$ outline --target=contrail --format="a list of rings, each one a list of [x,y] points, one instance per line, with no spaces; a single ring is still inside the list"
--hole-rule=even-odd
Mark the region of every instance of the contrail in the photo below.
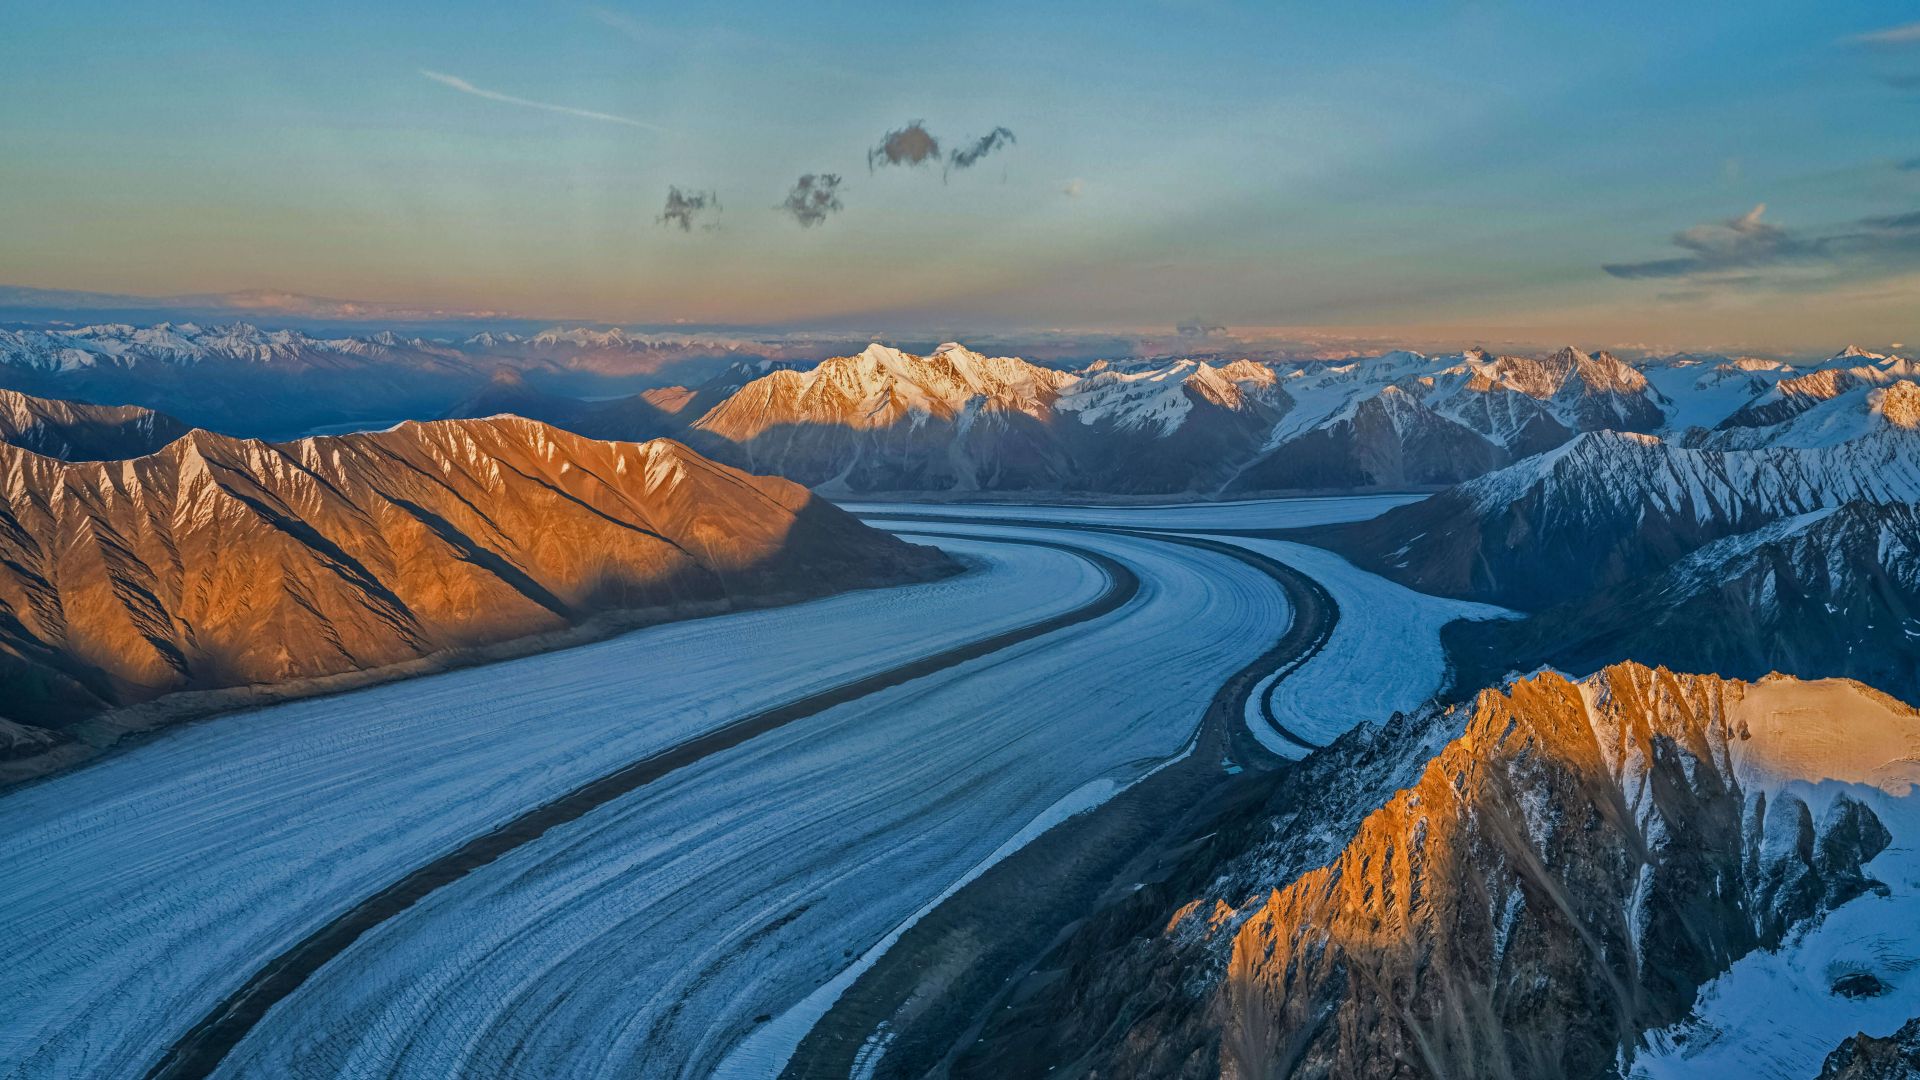
[[[667,132],[665,128],[633,118],[602,112],[531,100],[479,87],[459,77],[422,68],[419,72],[425,77],[464,93],[494,101],[584,118],[619,124],[662,133]]]

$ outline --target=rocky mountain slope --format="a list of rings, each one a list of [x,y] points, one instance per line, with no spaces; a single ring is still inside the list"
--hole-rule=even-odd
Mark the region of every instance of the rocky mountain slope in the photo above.
[[[1688,1018],[1702,985],[1726,978],[1741,958],[1783,945],[1833,912],[1915,889],[1905,873],[1881,880],[1876,859],[1916,844],[1907,807],[1920,772],[1920,713],[1857,683],[1773,678],[1755,684],[1621,664],[1576,682],[1545,673],[1446,711],[1436,709],[1357,731],[1273,782],[1273,795],[1257,812],[1220,823],[1173,874],[1090,916],[989,1021],[955,1066],[956,1076],[1247,1077],[1615,1077],[1646,1049],[1648,1033]],[[1912,972],[1888,967],[1876,976],[1910,992]],[[1798,972],[1825,994],[1830,974],[1816,967]]]
[[[1811,447],[1846,441],[1870,429],[1883,418],[1887,408],[1912,408],[1911,388],[1920,368],[1904,359],[1855,353],[1836,357],[1833,365],[1863,356],[1874,362],[1849,366],[1830,366],[1782,380],[1709,431],[1691,440],[1692,445],[1729,449],[1781,446]]]
[[[1595,432],[1371,521],[1327,530],[1320,537],[1365,567],[1425,591],[1528,609],[1550,606],[1669,565],[1706,544],[1780,520],[1854,500],[1895,502],[1920,500],[1920,385],[1902,382],[1888,389],[1895,406],[1883,409],[1874,430],[1838,445],[1729,451],[1688,449],[1644,435]]]
[[[1283,372],[1248,360],[1216,365],[1193,360],[1057,371],[1007,357],[991,360],[950,343],[923,358],[880,346],[803,371],[774,372],[723,401],[694,426],[718,438],[699,444],[711,453],[837,490],[1089,490],[1123,492],[1233,492],[1442,484],[1472,477],[1596,427],[1634,425],[1650,430],[1661,425],[1660,395],[1636,370],[1606,354],[1591,356],[1568,348],[1543,359],[1486,356],[1435,358],[1406,353],[1342,364],[1304,366]]]
[[[1862,1032],[1848,1039],[1829,1056],[1815,1080],[1912,1080],[1920,1075],[1920,1016],[1916,1016],[1891,1035],[1877,1038]]]
[[[1542,358],[1493,356],[1477,349],[1449,358],[1402,352],[1365,360],[1295,369],[1281,383],[1298,406],[1278,425],[1259,459],[1242,470],[1233,485],[1240,490],[1445,484],[1472,478],[1525,456],[1559,446],[1579,432],[1608,429],[1651,432],[1664,426],[1666,401],[1639,371],[1607,353],[1591,355],[1569,347]]]
[[[188,432],[188,426],[170,416],[135,406],[103,406],[36,397],[0,389],[0,442],[63,460],[103,460],[139,456],[153,452]]]
[[[1526,620],[1497,625],[1461,624],[1448,629],[1449,652],[1468,680],[1478,682],[1543,663],[1583,672],[1627,657],[1753,679],[1774,671],[1803,676],[1841,676],[1858,679],[1912,701],[1920,697],[1920,505],[1857,500],[1793,517],[1708,544],[1667,568],[1541,612]]]
[[[445,397],[482,378],[458,351],[385,333],[362,338],[318,339],[292,330],[265,330],[246,324],[219,326],[164,323],[148,327],[110,325],[43,331],[0,331],[0,385],[46,397],[132,402],[180,417],[190,424],[252,434],[287,432],[355,417],[382,418],[437,414]]]
[[[1233,478],[1241,464],[1262,445],[1292,403],[1272,368],[1244,360],[1214,366],[1204,361],[1183,360],[1127,373],[1098,367],[1084,372],[1066,388],[1055,405],[1062,437],[1074,467],[1068,485],[1078,489],[1126,493],[1218,490]]]
[[[923,358],[875,344],[856,356],[833,358],[810,370],[776,370],[747,384],[698,420],[689,437],[704,450],[752,469],[777,473],[807,484],[848,491],[1058,487],[1071,469],[1051,423],[1053,405],[1073,376],[1012,358],[988,358],[950,343]]]
[[[67,463],[8,446],[0,450],[0,714],[15,724],[59,733],[95,712],[176,692],[319,679],[574,627],[604,612],[656,619],[937,576],[953,568],[944,555],[871,529],[789,481],[745,475],[665,439],[642,444],[597,442],[519,418],[403,424],[389,431],[270,444],[194,431],[148,456],[113,462]]]

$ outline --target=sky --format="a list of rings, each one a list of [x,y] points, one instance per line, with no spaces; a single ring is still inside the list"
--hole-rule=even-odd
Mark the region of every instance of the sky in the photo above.
[[[1498,340],[1628,347],[1798,349],[1920,341],[1920,9],[1909,3],[1256,3],[661,4],[129,2],[0,3],[0,284],[152,295],[258,290],[637,325],[1043,329],[1225,328],[1225,336],[1320,333],[1422,344]]]

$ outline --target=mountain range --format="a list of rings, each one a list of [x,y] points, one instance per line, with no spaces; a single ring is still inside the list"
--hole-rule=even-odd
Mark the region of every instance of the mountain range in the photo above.
[[[1437,487],[1473,478],[1599,430],[1652,434],[1687,448],[1743,449],[1840,441],[1861,429],[1874,397],[1914,375],[1910,361],[1851,348],[1810,367],[1739,357],[1676,356],[1635,361],[1568,348],[1540,357],[1500,356],[1475,349],[1439,357],[1407,352],[1337,361],[1125,360],[1070,368],[981,354],[949,342],[922,356],[881,345],[820,360],[821,342],[787,345],[710,335],[649,335],[577,327],[522,334],[497,329],[447,340],[385,333],[328,338],[250,325],[159,324],[0,331],[0,384],[37,395],[151,407],[232,435],[271,436],[415,419],[519,414],[592,436],[632,440],[670,435],[728,463],[776,473],[836,493],[1092,492],[1201,496],[1283,491]]]
[[[1817,1002],[1910,992],[1920,934],[1896,926],[1899,948],[1839,967],[1807,943],[1917,879],[1920,718],[1920,675],[1920,373],[1909,360],[1850,348],[1817,365],[1697,355],[1630,361],[1569,348],[1538,357],[1414,354],[1299,364],[1183,358],[1056,367],[945,344],[922,356],[878,344],[824,361],[610,331],[320,339],[244,326],[0,331],[0,379],[277,423],[289,416],[428,409],[443,419],[273,442],[214,433],[142,405],[92,405],[0,391],[0,757],[10,778],[58,768],[167,719],[556,644],[641,623],[943,576],[954,562],[856,522],[823,495],[1048,492],[1205,496],[1284,490],[1440,489],[1370,520],[1286,532],[1423,593],[1500,604],[1525,616],[1446,627],[1452,684],[1440,700],[1360,728],[1296,765],[1231,781],[1254,795],[1205,804],[1206,829],[1078,920],[951,1062],[953,1075],[1324,1077],[1663,1077],[1699,1061],[1749,1071],[1760,1054],[1735,1042],[1768,1018],[1713,1013],[1776,990]],[[1897,1076],[1916,1039],[1823,1029],[1831,1077]],[[579,395],[580,380],[643,380],[638,392]]]
[[[183,692],[308,683],[458,657],[459,651],[601,626],[607,628],[939,576],[957,569],[943,554],[867,527],[792,482],[740,473],[667,439],[638,444],[594,441],[525,419],[403,423],[388,431],[271,444],[194,430],[145,455],[105,461],[63,461],[9,445],[0,447],[0,681],[7,689],[1,713],[13,757],[42,753],[77,739],[93,745],[118,733],[83,723],[97,713]]]
[[[641,335],[617,330],[557,329],[527,335],[495,330],[460,338],[432,339],[386,331],[356,336],[317,337],[292,329],[267,330],[247,323],[210,325],[187,322],[148,325],[104,324],[74,328],[0,329],[0,386],[40,396],[154,408],[197,426],[242,436],[271,437],[304,433],[314,428],[437,418],[482,387],[502,368],[541,380],[554,388],[593,395],[679,381],[706,381],[743,356],[758,359],[783,355],[779,346],[711,335]],[[819,354],[802,345],[800,353],[817,358]]]

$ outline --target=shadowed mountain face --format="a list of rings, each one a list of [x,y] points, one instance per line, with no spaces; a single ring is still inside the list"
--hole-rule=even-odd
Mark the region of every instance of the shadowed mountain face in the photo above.
[[[104,460],[141,456],[155,451],[188,432],[188,426],[169,416],[136,406],[101,406],[36,397],[0,389],[0,441],[45,456],[71,461]]]
[[[1581,672],[1628,658],[1752,679],[1774,671],[1806,677],[1855,677],[1910,701],[1920,699],[1920,652],[1912,644],[1920,633],[1920,505],[1851,501],[1711,543],[1666,568],[1541,612],[1526,620],[1492,625],[1459,623],[1445,632],[1460,677],[1471,685],[1544,664]]]
[[[759,343],[700,336],[657,336],[582,329],[546,331],[529,336],[493,331],[458,340],[432,340],[385,331],[363,336],[325,338],[290,330],[269,330],[243,323],[209,325],[181,322],[138,327],[118,324],[38,330],[0,330],[0,386],[51,397],[128,402],[159,409],[199,426],[233,433],[272,436],[341,424],[392,423],[401,418],[436,418],[483,387],[491,374],[503,367],[590,395],[677,382],[702,383],[737,360],[773,356],[781,351]]]
[[[596,442],[530,421],[505,419],[403,424],[390,431],[271,444],[194,431],[149,456],[101,463],[68,463],[0,446],[0,702],[6,720],[58,729],[93,712],[177,691],[278,683],[374,669],[455,649],[561,630],[603,612],[646,612],[658,618],[934,577],[954,569],[944,555],[867,527],[789,481],[746,475],[665,439],[643,444]]]
[[[1278,780],[1264,809],[1221,824],[1174,876],[1094,915],[1049,958],[1032,991],[995,1016],[955,1072],[962,1076],[1037,1076],[1062,1063],[1101,1077],[1610,1077],[1642,1047],[1642,1034],[1685,1018],[1700,988],[1753,950],[1774,948],[1824,913],[1886,889],[1865,868],[1881,852],[1917,838],[1892,835],[1881,811],[1912,797],[1920,714],[1855,682],[1772,679],[1753,684],[1622,664],[1575,683],[1549,673],[1480,695],[1470,704],[1358,731]]]
[[[507,367],[496,371],[487,384],[446,412],[446,419],[466,419],[510,415],[546,423],[589,438],[631,441],[680,436],[700,414],[697,404],[703,394],[683,387],[650,388],[635,394],[600,400],[585,400],[547,392],[530,385],[522,374]]]
[[[1349,413],[1299,434],[1249,466],[1235,478],[1234,488],[1246,491],[1300,489],[1355,489],[1380,486],[1397,487],[1450,483],[1478,476],[1512,460],[1504,447],[1466,426],[1441,416],[1416,397],[1391,386],[1354,403]]]
[[[1831,446],[1722,451],[1684,449],[1648,436],[1595,433],[1373,520],[1323,531],[1321,537],[1363,566],[1425,591],[1528,609],[1551,606],[1665,567],[1708,543],[1852,500],[1892,503],[1920,499],[1920,431],[1907,421],[1889,422],[1854,440]]]

